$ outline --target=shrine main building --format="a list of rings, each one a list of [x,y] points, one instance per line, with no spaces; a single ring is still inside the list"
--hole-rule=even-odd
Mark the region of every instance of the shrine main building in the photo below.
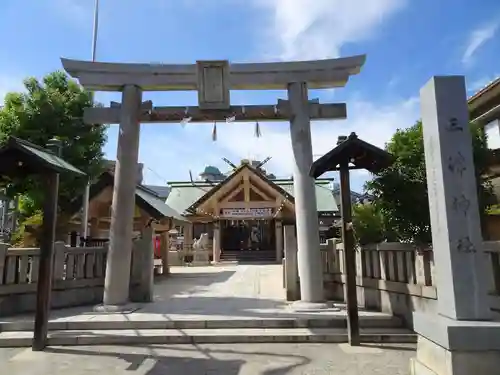
[[[236,259],[257,258],[261,260],[280,260],[283,253],[283,225],[295,223],[294,196],[293,179],[278,179],[273,174],[267,173],[263,167],[264,162],[243,160],[239,166],[229,163],[233,170],[226,174],[221,173],[217,167],[209,166],[201,173],[198,180],[178,182],[170,182],[168,191],[164,186],[145,186],[149,189],[166,198],[166,205],[188,220],[185,224],[176,226],[185,245],[189,245],[203,233],[208,233],[211,245],[220,247],[221,259]],[[339,218],[338,191],[333,184],[333,179],[317,179],[316,184],[316,194],[320,237],[325,237],[335,220]]]

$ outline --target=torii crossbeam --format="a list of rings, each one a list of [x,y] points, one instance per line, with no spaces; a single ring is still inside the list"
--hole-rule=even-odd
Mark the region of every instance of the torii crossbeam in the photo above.
[[[262,105],[232,106],[228,109],[222,110],[203,110],[196,106],[180,107],[176,106],[162,107],[153,107],[152,102],[148,101],[142,103],[141,112],[139,121],[142,123],[179,123],[187,119],[192,123],[236,121],[244,122],[267,121],[288,121],[291,116],[290,109],[288,105],[288,101],[282,100],[278,100],[278,105]],[[121,109],[121,104],[112,102],[110,107],[106,108],[87,108],[84,112],[84,122],[91,124],[111,124],[120,123]],[[309,115],[311,120],[321,120],[344,119],[347,117],[346,107],[345,103],[328,104],[320,104],[316,101],[310,101],[309,108]]]

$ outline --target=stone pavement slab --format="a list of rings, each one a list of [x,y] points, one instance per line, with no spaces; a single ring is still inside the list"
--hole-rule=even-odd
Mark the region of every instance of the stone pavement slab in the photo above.
[[[55,310],[51,313],[51,321],[57,322],[108,321],[210,321],[285,319],[328,319],[346,317],[345,311],[326,310],[315,312],[298,312],[291,309],[290,304],[285,301],[285,293],[282,283],[282,266],[277,264],[265,265],[239,265],[232,264],[206,267],[173,267],[171,277],[158,280],[155,285],[154,302],[142,305],[139,309],[131,313],[99,313],[94,311],[93,306]],[[0,319],[0,322],[32,322],[33,314]],[[360,311],[361,318],[386,319],[391,316],[383,313]]]
[[[186,375],[190,374],[253,375],[327,375],[409,375],[409,359],[414,356],[415,346],[410,344],[374,345],[352,348],[344,344],[213,344],[211,345],[161,345],[131,346],[53,347],[44,352],[33,352],[29,349],[13,352],[8,358],[2,355],[3,348],[0,353],[2,373],[13,375],[80,375],[95,374],[118,375]]]

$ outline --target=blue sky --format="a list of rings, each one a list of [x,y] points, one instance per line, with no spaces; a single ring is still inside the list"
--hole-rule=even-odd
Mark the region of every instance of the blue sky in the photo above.
[[[204,59],[226,59],[235,62],[331,58],[367,53],[367,61],[360,74],[352,78],[344,89],[311,92],[310,96],[324,102],[345,101],[348,107],[349,120],[312,123],[314,154],[319,156],[333,147],[339,135],[356,131],[360,137],[382,147],[396,129],[411,126],[419,117],[419,90],[432,75],[459,74],[466,76],[470,94],[500,75],[500,3],[496,0],[477,0],[474,6],[466,0],[201,0],[100,0],[100,17],[97,61],[190,63]],[[9,91],[22,89],[22,80],[27,76],[40,76],[61,68],[59,57],[90,59],[94,0],[1,0],[0,5],[0,31],[3,36],[0,54],[0,98]],[[145,178],[148,183],[163,184],[167,181],[189,179],[189,170],[196,174],[207,164],[216,165],[224,171],[228,168],[221,158],[226,157],[234,162],[249,157],[261,159],[272,156],[267,168],[282,177],[291,176],[292,160],[287,122],[262,124],[262,138],[253,138],[254,127],[249,123],[219,125],[217,143],[211,140],[212,124],[193,124],[182,127],[176,124],[146,124],[141,127],[140,159],[145,165]],[[153,100],[155,105],[196,105],[196,92],[146,93],[144,98]],[[285,92],[239,92],[231,93],[234,104],[274,104]],[[115,158],[117,126],[111,126],[105,152],[110,159]],[[107,104],[111,100],[120,101],[120,95],[99,93],[96,99]],[[368,175],[360,173],[352,177],[355,188],[359,188]]]

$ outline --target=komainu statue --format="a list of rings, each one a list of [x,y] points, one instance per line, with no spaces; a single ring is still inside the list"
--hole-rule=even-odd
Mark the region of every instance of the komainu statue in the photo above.
[[[209,242],[209,238],[208,233],[202,233],[200,236],[200,238],[195,240],[193,244],[193,250],[196,251],[201,250],[205,250],[207,247]]]

